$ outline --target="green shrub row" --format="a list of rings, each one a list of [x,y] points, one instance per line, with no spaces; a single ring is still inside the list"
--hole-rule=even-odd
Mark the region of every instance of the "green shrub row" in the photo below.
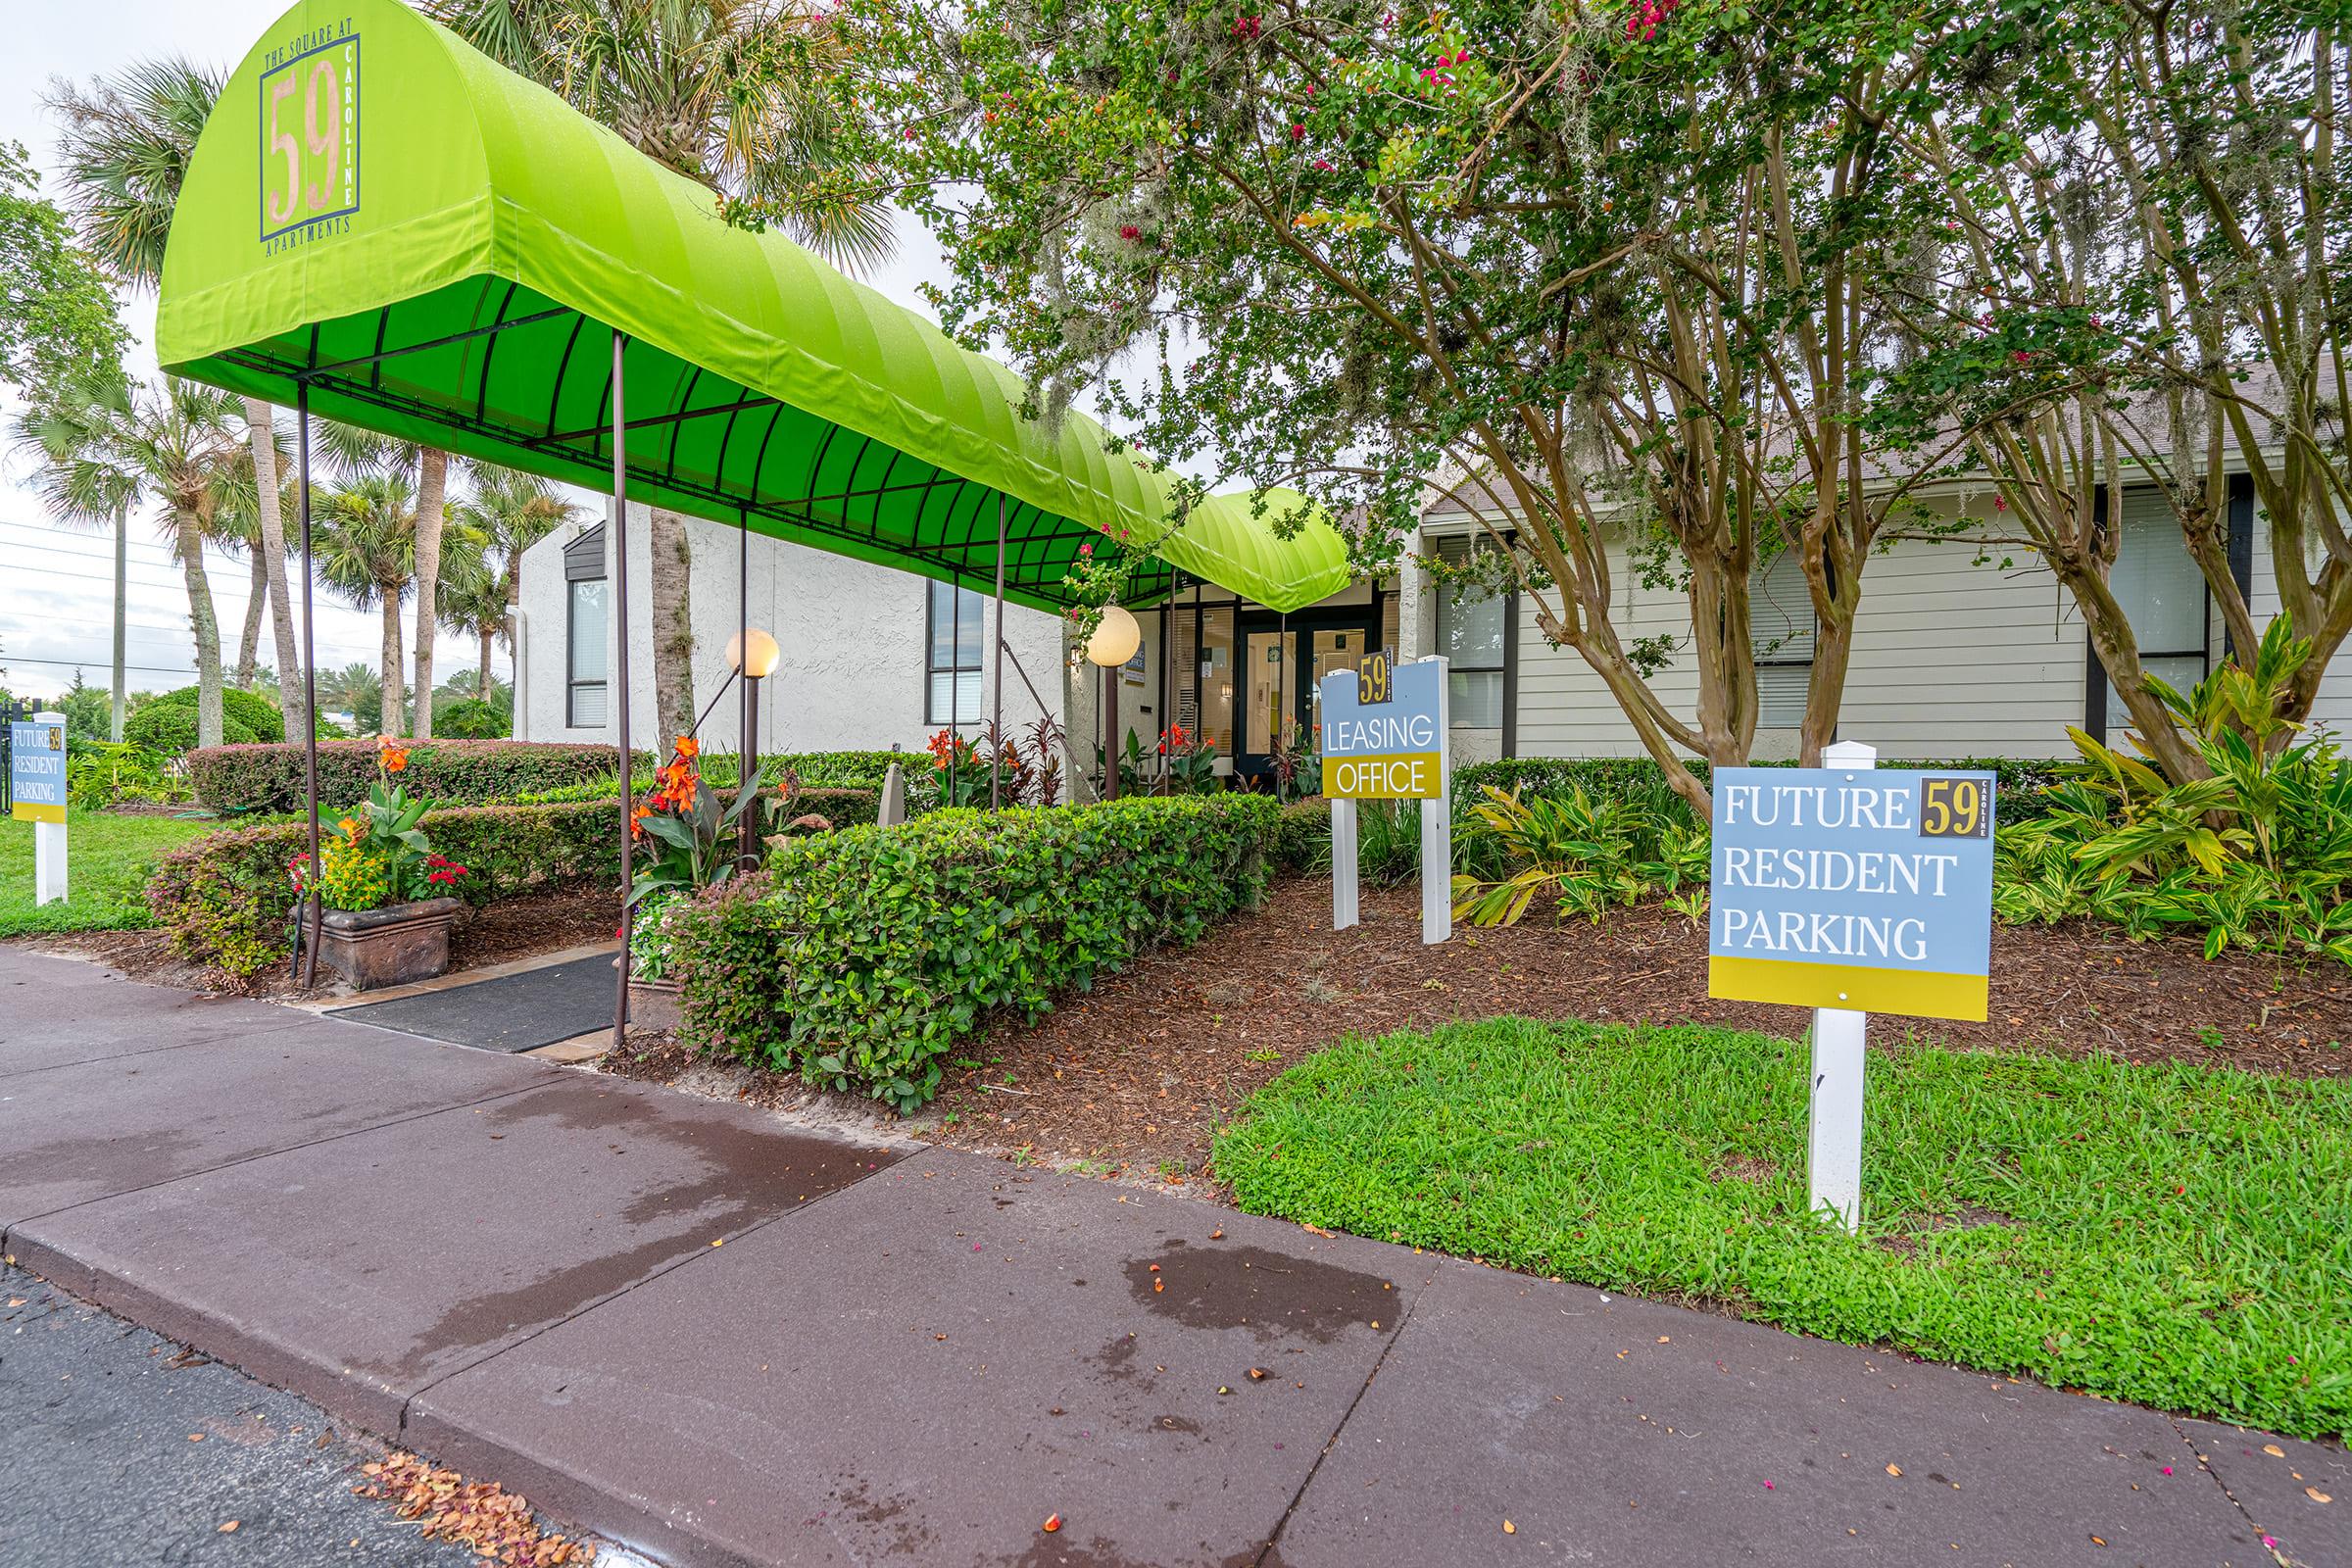
[[[171,933],[174,953],[187,960],[220,968],[240,980],[289,956],[287,922],[294,901],[288,866],[307,849],[307,822],[275,822],[209,834],[161,858],[147,885],[147,902],[158,924]],[[427,813],[420,823],[438,853],[467,867],[468,873],[451,892],[477,906],[532,889],[604,879],[618,887],[619,805],[608,801],[558,806],[461,807]]]
[[[307,847],[306,821],[259,824],[211,834],[162,858],[147,885],[148,904],[159,924],[172,932],[175,952],[189,960],[221,968],[240,980],[288,956],[286,922],[294,902],[287,867]],[[421,824],[437,853],[467,867],[469,874],[450,891],[477,906],[536,889],[605,879],[618,887],[618,803],[607,797],[583,802],[451,808],[427,813]],[[793,814],[819,814],[836,829],[875,821],[880,795],[867,789],[808,789],[790,804]],[[333,832],[337,811],[322,812],[322,831]]]
[[[467,805],[487,804],[614,774],[618,754],[612,746],[494,740],[437,739],[413,743],[404,779],[413,795]],[[305,754],[300,744],[228,745],[192,752],[187,759],[189,781],[198,800],[221,815],[301,810],[305,805]],[[318,747],[318,792],[323,810],[363,799],[378,774],[376,740],[321,742]]]
[[[938,1058],[1003,1008],[1034,1020],[1069,989],[1083,989],[1153,945],[1194,942],[1217,919],[1262,900],[1278,837],[1279,808],[1265,796],[1233,794],[1000,811],[943,809],[892,829],[864,828],[779,842],[763,871],[706,892],[671,920],[673,974],[681,981],[688,1040],[841,1090],[862,1092],[908,1112],[931,1099],[942,1076]]]
[[[1475,796],[1488,785],[1507,791],[1524,784],[1529,794],[1558,794],[1580,784],[1592,797],[1619,800],[1688,815],[1657,763],[1644,756],[1571,759],[1525,758],[1466,764],[1454,770],[1451,784],[1456,797]],[[2048,808],[2042,791],[2059,780],[2068,762],[2062,760],[1964,759],[1933,761],[1883,760],[1882,766],[1911,770],[1986,771],[1996,775],[1996,819],[2001,824],[2040,817]],[[1712,776],[1709,764],[1694,761],[1692,769],[1702,781]],[[1794,760],[1756,761],[1755,766],[1795,766]]]

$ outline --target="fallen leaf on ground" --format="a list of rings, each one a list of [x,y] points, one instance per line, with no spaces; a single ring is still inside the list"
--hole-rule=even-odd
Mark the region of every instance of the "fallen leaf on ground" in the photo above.
[[[1502,1532],[1507,1535],[1511,1535],[1515,1534],[1515,1526],[1513,1522],[1507,1518],[1502,1521]]]
[[[1892,1477],[1900,1478],[1903,1473],[1898,1465],[1890,1462],[1885,1466],[1886,1473]]]
[[[240,1527],[240,1521],[232,1519],[223,1523],[218,1527],[218,1533],[224,1534],[235,1533]]]
[[[2321,1492],[2315,1487],[2306,1486],[2305,1491],[2307,1495],[2317,1503],[2328,1503],[2332,1501],[2331,1495]]]
[[[1043,1523],[1042,1528],[1046,1533],[1054,1533],[1058,1531],[1062,1525],[1058,1513],[1049,1515]]]

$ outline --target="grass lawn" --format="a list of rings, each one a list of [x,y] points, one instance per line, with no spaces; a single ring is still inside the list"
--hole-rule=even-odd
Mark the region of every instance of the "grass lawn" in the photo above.
[[[36,908],[33,895],[34,824],[0,816],[0,938],[31,933],[136,928],[152,923],[141,894],[149,867],[158,857],[191,839],[221,828],[220,820],[71,811],[69,817],[69,899]]]
[[[1990,1372],[2027,1373],[2062,1387],[2319,1438],[2352,1432],[2352,1083],[2029,1054],[1909,1049],[1870,1059],[1863,1237],[1850,1238],[1804,1216],[1805,1047],[1786,1040],[1709,1027],[1634,1029],[1503,1018],[1343,1043],[1289,1071],[1255,1095],[1216,1141],[1215,1167],[1244,1208],[1618,1289],[1710,1298],[1781,1327],[1855,1343],[1881,1343]]]

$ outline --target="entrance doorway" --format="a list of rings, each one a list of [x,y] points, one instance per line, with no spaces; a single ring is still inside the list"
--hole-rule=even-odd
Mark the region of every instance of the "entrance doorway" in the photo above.
[[[1250,787],[1272,788],[1274,749],[1283,742],[1300,750],[1309,745],[1318,717],[1318,681],[1333,670],[1352,669],[1376,639],[1372,607],[1293,614],[1286,629],[1278,614],[1247,612],[1238,620],[1241,649],[1234,768],[1236,777]]]

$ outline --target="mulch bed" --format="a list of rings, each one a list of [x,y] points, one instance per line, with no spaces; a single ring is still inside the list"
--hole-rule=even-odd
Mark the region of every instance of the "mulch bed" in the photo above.
[[[610,888],[594,887],[551,891],[498,901],[462,919],[452,936],[449,972],[461,972],[613,939],[617,921],[616,897]],[[71,954],[101,960],[135,980],[198,991],[233,990],[224,974],[186,963],[171,952],[168,933],[157,929],[75,933],[24,939],[23,945],[37,951]],[[268,1000],[306,996],[282,963],[256,974],[241,994]],[[326,990],[333,978],[321,965],[320,991]]]
[[[1708,999],[1704,929],[1656,906],[1556,924],[1539,909],[1513,929],[1468,930],[1438,949],[1420,945],[1418,890],[1364,891],[1362,926],[1331,932],[1329,881],[1302,877],[1279,883],[1262,911],[1226,922],[1193,950],[1156,953],[1029,1027],[1005,1022],[961,1050],[934,1106],[906,1126],[935,1142],[1197,1181],[1204,1168],[1212,1131],[1257,1087],[1339,1038],[1502,1014],[1659,1024],[1693,1020],[1794,1036],[1808,1023],[1802,1009]],[[2233,954],[2209,963],[2191,942],[2132,943],[2089,921],[2050,927],[1994,927],[1990,1020],[1984,1024],[1882,1018],[1871,1028],[1876,1046],[1913,1038],[1965,1049],[2034,1048],[2145,1062],[2175,1060],[2299,1076],[2352,1076],[2352,970],[2331,962],[2310,966]],[[668,1083],[696,1069],[694,1055],[672,1040],[632,1036],[633,1052],[607,1059],[608,1071]],[[732,1067],[732,1094],[756,1103],[804,1108],[818,1099],[795,1079]]]

